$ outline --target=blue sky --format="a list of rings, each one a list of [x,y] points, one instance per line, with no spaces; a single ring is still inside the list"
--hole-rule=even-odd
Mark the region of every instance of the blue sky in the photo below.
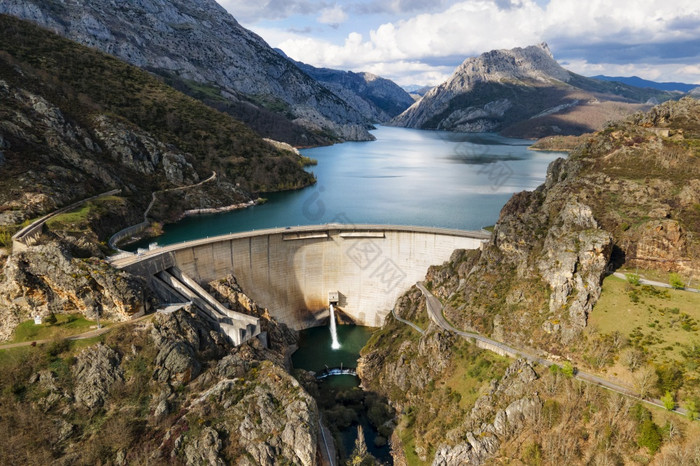
[[[445,80],[464,59],[494,49],[532,45],[543,41],[548,43],[556,59],[569,70],[586,75],[638,76],[659,81],[677,81],[700,84],[700,3],[696,0],[478,0],[349,0],[343,1],[321,0],[217,0],[244,26],[261,35],[271,46],[280,48],[292,58],[317,66],[356,71],[368,71],[393,80],[402,85],[414,84],[435,85]]]

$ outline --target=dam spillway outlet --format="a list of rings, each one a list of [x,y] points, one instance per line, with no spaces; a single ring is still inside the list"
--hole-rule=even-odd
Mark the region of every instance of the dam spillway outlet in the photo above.
[[[336,350],[340,349],[341,346],[338,340],[338,338],[334,308],[333,304],[330,304],[329,308],[330,310],[330,329],[332,341],[331,345],[331,349]]]
[[[296,330],[324,325],[330,302],[328,290],[336,290],[334,305],[357,324],[372,327],[380,327],[398,298],[418,281],[423,280],[429,266],[446,262],[455,249],[476,249],[491,236],[488,232],[453,230],[424,227],[373,225],[329,225],[271,229],[232,234],[171,245],[144,252],[140,255],[120,256],[112,261],[113,266],[144,277],[159,296],[166,291],[154,279],[162,271],[177,269],[205,289],[212,282],[233,274],[245,293],[260,305],[266,308],[275,319]],[[164,302],[171,301],[174,296],[160,296]]]

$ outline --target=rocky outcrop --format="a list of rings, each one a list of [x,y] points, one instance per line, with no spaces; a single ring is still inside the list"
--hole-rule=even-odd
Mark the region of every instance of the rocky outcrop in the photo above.
[[[155,367],[153,378],[159,382],[174,385],[186,384],[197,377],[202,369],[202,360],[219,359],[231,349],[231,345],[223,334],[205,324],[202,320],[195,317],[192,310],[184,310],[166,316],[158,315],[154,321],[151,336],[158,351],[154,363]]]
[[[367,140],[372,139],[366,129],[367,121],[356,109],[312,79],[284,57],[268,46],[259,36],[244,28],[214,0],[171,0],[165,1],[141,0],[116,7],[109,1],[82,1],[67,3],[10,0],[0,4],[0,13],[6,13],[35,22],[73,40],[109,53],[137,66],[182,79],[215,86],[219,93],[218,100],[229,100],[234,103],[244,99],[263,107],[283,107],[282,114],[291,113],[291,119],[312,131],[317,129],[333,131],[337,138],[351,140]]]
[[[596,130],[612,118],[612,107],[600,103],[612,100],[616,102],[619,117],[632,113],[640,108],[637,104],[646,103],[650,92],[661,100],[670,99],[672,94],[660,91],[637,90],[629,85],[619,89],[612,85],[606,86],[594,80],[573,74],[560,66],[554,59],[547,45],[543,43],[538,45],[508,50],[494,50],[464,61],[447,81],[431,89],[418,101],[391,122],[398,126],[464,132],[504,132],[511,136],[537,138],[554,134],[579,134]]]
[[[397,334],[390,335],[391,343],[387,341],[378,348],[366,349],[358,361],[357,372],[367,387],[374,389],[380,387],[382,391],[388,392],[394,390],[406,393],[422,389],[438,374],[448,367],[453,356],[450,350],[457,339],[452,333],[437,331],[437,328],[432,327],[420,340],[401,340]],[[413,287],[396,301],[396,311],[399,316],[413,322],[421,313],[426,314],[425,303],[421,291]],[[396,398],[394,403],[401,403]]]
[[[560,344],[574,341],[585,325],[600,295],[602,279],[610,269],[621,265],[645,267],[664,272],[679,272],[688,277],[700,275],[700,262],[696,259],[700,246],[700,223],[694,209],[700,199],[697,182],[700,166],[694,147],[699,138],[700,104],[693,98],[661,105],[648,114],[632,117],[588,138],[565,159],[559,159],[550,165],[545,183],[533,192],[515,194],[503,208],[492,238],[481,250],[456,252],[444,266],[430,268],[427,278],[434,294],[444,300],[446,317],[462,329],[473,329],[497,339],[556,351]]]
[[[199,177],[193,166],[186,159],[193,159],[191,154],[184,155],[168,149],[162,142],[158,141],[149,134],[136,128],[130,128],[118,121],[105,115],[98,115],[95,119],[94,131],[102,147],[106,148],[110,156],[121,165],[129,167],[139,174],[152,175],[161,170],[168,182],[175,186],[180,186],[193,184],[199,182]]]
[[[560,211],[558,217],[549,231],[543,245],[543,251],[537,264],[541,276],[551,291],[549,302],[549,312],[553,315],[561,315],[561,309],[569,309],[563,337],[567,341],[571,340],[576,332],[586,326],[588,315],[599,298],[601,290],[600,283],[612,253],[613,239],[611,234],[600,229],[589,206],[573,201],[566,204]]]
[[[4,279],[0,284],[0,311],[2,315],[0,330],[0,339],[6,339],[10,337],[15,326],[22,321],[37,315],[45,317],[51,313],[64,313],[79,312],[94,320],[98,314],[105,319],[121,321],[128,319],[148,306],[144,281],[123,271],[117,271],[102,261],[75,259],[60,243],[52,242],[44,245],[30,246],[24,251],[15,253],[9,257],[2,271]]]
[[[542,403],[536,393],[531,393],[530,386],[537,379],[537,375],[529,363],[523,360],[517,360],[509,366],[501,380],[492,382],[487,392],[477,399],[469,415],[459,427],[447,433],[446,438],[463,440],[451,446],[443,445],[438,448],[432,464],[436,466],[445,466],[461,464],[470,464],[477,465],[484,464],[489,457],[497,452],[502,442],[518,434],[527,423],[531,423],[535,420]]]
[[[35,355],[14,366],[6,364],[0,383],[3,407],[0,425],[11,439],[0,452],[2,464],[13,464],[12,458],[20,458],[29,463],[49,455],[56,464],[104,463],[123,464],[236,464],[265,465],[288,464],[317,465],[318,409],[314,400],[282,366],[274,361],[283,359],[283,354],[264,347],[257,338],[235,347],[206,320],[186,307],[170,314],[163,314],[112,329],[102,337],[105,341],[75,352],[66,341],[30,349]],[[29,438],[33,448],[28,449],[23,438]]]
[[[171,314],[157,316],[150,334],[157,349],[154,365],[153,379],[173,387],[188,385],[199,393],[181,407],[188,413],[169,427],[160,448],[165,453],[171,444],[170,458],[183,457],[186,464],[227,464],[234,459],[245,464],[273,465],[283,461],[293,464],[313,465],[316,459],[318,415],[315,401],[283,367],[284,352],[263,348],[259,340],[253,339],[237,347],[232,347],[225,338],[190,310],[184,309]],[[198,421],[215,415],[217,422],[192,433],[182,434],[190,429],[198,429]],[[171,395],[157,402],[167,406],[162,411],[167,412],[168,398],[175,398]]]
[[[123,372],[120,366],[120,356],[111,348],[102,344],[98,344],[94,347],[86,349],[78,355],[75,365],[72,370],[72,375],[76,382],[74,395],[75,401],[91,410],[103,406],[111,388],[116,383],[124,380]]]

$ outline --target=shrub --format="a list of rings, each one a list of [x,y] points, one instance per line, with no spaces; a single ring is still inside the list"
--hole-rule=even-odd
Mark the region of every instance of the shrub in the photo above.
[[[659,428],[651,419],[647,419],[640,424],[637,442],[640,447],[646,447],[652,455],[660,448],[662,441],[662,436]]]
[[[70,348],[70,341],[66,339],[61,339],[59,340],[55,340],[48,344],[46,351],[47,354],[52,357],[56,357],[61,354],[69,350]]]
[[[685,288],[685,284],[679,274],[675,273],[671,273],[669,276],[669,283],[673,289],[683,289]]]
[[[665,395],[661,398],[661,400],[664,406],[668,411],[672,411],[675,407],[675,403],[673,395],[670,391],[666,391]]]
[[[542,448],[539,443],[531,443],[525,447],[522,458],[523,462],[529,465],[533,465],[533,466],[542,464],[543,460],[543,453]]]
[[[695,401],[691,400],[687,400],[685,403],[686,414],[687,418],[691,421],[695,420],[697,416],[697,407]]]
[[[640,283],[640,277],[638,274],[630,273],[625,275],[628,282],[629,283],[637,287]]]
[[[565,361],[562,365],[561,371],[565,376],[570,378],[573,377],[574,373],[575,373],[575,369],[572,364],[568,361]]]

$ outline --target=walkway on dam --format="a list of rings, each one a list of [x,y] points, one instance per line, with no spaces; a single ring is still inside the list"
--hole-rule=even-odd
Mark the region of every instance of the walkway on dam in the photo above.
[[[549,360],[483,336],[477,333],[460,331],[453,326],[444,318],[442,304],[425,286],[421,281],[415,285],[421,290],[426,300],[426,308],[431,321],[443,329],[457,334],[466,339],[482,343],[481,347],[495,352],[508,354],[512,357],[521,357],[535,363],[548,367],[557,363]],[[665,409],[663,403],[657,399],[642,398],[631,388],[609,380],[588,372],[577,370],[574,377],[585,382],[594,384],[617,393],[657,407]],[[688,412],[683,408],[677,407],[672,411],[685,416]]]
[[[490,239],[491,233],[484,230],[461,230],[431,227],[396,225],[352,224],[345,224],[332,223],[323,225],[312,225],[274,228],[227,234],[214,237],[209,237],[162,246],[140,253],[121,253],[107,259],[113,267],[121,269],[152,257],[186,248],[195,247],[206,244],[256,236],[283,234],[297,234],[322,232],[326,233],[331,230],[369,232],[391,231],[425,233],[434,233],[485,240]]]

